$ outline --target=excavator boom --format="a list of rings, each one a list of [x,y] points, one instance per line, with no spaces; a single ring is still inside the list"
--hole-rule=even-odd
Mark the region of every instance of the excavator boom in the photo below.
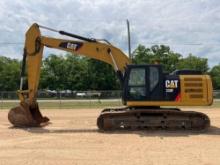
[[[22,66],[21,75],[20,90],[18,90],[18,94],[20,101],[20,106],[13,108],[9,113],[8,118],[11,123],[16,126],[38,126],[42,123],[48,122],[50,120],[46,117],[43,117],[39,110],[37,99],[37,94],[40,76],[40,70],[43,54],[44,47],[54,48],[72,53],[76,55],[81,55],[102,61],[109,64],[113,66],[120,80],[123,81],[123,75],[127,65],[131,63],[130,59],[119,49],[115,47],[108,43],[103,43],[94,39],[90,39],[63,31],[58,31],[39,25],[35,23],[30,27],[26,33],[25,43]],[[82,41],[76,40],[71,40],[59,39],[50,37],[42,36],[39,28],[45,28],[59,33],[62,35],[68,36],[79,39]],[[25,70],[27,68],[28,85],[28,89],[24,89]]]

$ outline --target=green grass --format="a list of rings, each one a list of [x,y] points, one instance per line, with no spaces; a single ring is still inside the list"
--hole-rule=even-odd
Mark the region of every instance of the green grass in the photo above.
[[[59,102],[54,103],[48,102],[43,102],[39,103],[40,107],[40,108],[47,109],[59,108],[62,109],[71,109],[88,108],[98,108],[111,107],[122,106],[122,105],[119,101],[103,102],[94,101],[92,102],[74,102],[76,101],[72,102],[71,101],[69,102],[63,102],[59,103]]]
[[[98,101],[84,101],[86,102],[80,101],[68,101],[62,102],[56,101],[58,102],[53,102],[47,101],[49,102],[39,102],[39,105],[40,109],[71,109],[88,108],[97,108],[114,107],[118,107],[123,106],[121,102],[119,101],[106,101],[102,102]],[[13,107],[17,106],[20,104],[17,102],[0,102],[0,109],[9,109]]]
[[[216,101],[215,100],[213,104],[212,107],[216,108],[220,108],[220,100]]]
[[[61,102],[59,100],[57,101],[53,101],[39,102],[40,109],[70,109],[95,108],[102,108],[115,107],[119,107],[123,106],[120,100],[116,100],[112,101],[113,100],[107,101],[86,101],[66,101],[68,100]],[[20,104],[17,102],[8,102],[0,101],[0,109],[9,109],[13,107],[17,106]],[[218,101],[214,101],[213,105],[209,108],[220,108],[220,100],[216,100]],[[196,108],[207,108],[207,106],[201,106],[201,107],[196,106]]]

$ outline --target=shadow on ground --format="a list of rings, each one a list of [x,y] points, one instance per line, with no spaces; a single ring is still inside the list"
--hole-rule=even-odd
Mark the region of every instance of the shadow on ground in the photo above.
[[[199,135],[215,135],[220,136],[220,128],[215,126],[211,126],[208,130],[203,131],[199,131],[179,130],[137,130],[139,131],[131,130],[123,130],[111,131],[103,132],[105,131],[100,131],[97,129],[96,128],[92,129],[48,129],[44,127],[26,128],[8,127],[11,129],[21,129],[28,132],[38,134],[50,134],[73,133],[96,133],[112,135],[119,134],[117,135],[124,134],[137,134],[141,136],[139,137],[149,137],[153,136],[164,137],[183,137]]]

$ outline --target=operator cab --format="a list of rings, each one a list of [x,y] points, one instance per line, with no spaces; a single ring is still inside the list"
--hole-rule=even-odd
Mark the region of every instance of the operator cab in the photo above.
[[[124,78],[123,94],[122,97],[124,104],[126,104],[126,101],[175,101],[175,100],[180,92],[180,85],[179,76],[178,74],[168,75],[164,73],[163,74],[162,65],[154,64],[150,65],[127,65],[127,67]]]

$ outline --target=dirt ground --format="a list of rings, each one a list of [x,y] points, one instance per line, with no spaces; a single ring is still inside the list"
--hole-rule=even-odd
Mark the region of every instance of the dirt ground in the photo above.
[[[145,165],[177,165],[181,164],[186,165],[220,165],[220,109],[213,109],[208,110],[202,109],[203,110],[195,109],[195,110],[203,112],[210,116],[212,123],[212,127],[206,132],[193,132],[185,131],[181,132],[177,131],[146,131],[124,132],[120,132],[102,133],[98,132],[96,125],[96,118],[102,109],[60,110],[42,110],[42,113],[50,118],[52,123],[44,128],[17,129],[12,127],[7,120],[7,110],[0,110],[0,164],[7,164],[21,165],[25,164],[38,165],[46,164],[57,165],[63,164],[92,165],[100,164],[101,165],[128,165],[132,164]]]

